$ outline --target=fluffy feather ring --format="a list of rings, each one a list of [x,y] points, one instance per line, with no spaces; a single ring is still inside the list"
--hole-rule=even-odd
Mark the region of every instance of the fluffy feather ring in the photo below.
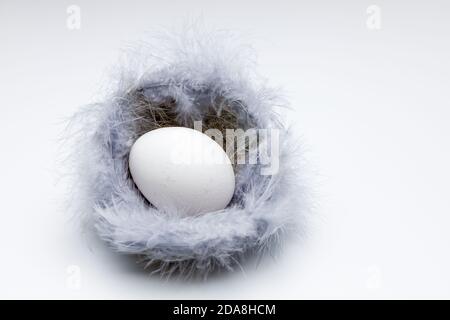
[[[263,254],[277,247],[285,232],[293,228],[301,215],[303,189],[299,183],[297,148],[288,131],[279,119],[275,109],[285,103],[254,73],[253,53],[248,47],[239,45],[234,37],[226,32],[201,32],[191,29],[179,34],[171,33],[149,40],[126,56],[125,62],[103,102],[88,105],[75,115],[72,122],[77,128],[75,154],[77,191],[74,201],[79,205],[78,212],[83,213],[101,238],[118,252],[137,256],[152,270],[168,276],[174,273],[205,275],[214,270],[232,269],[240,264],[246,256]],[[195,121],[202,121],[204,128],[276,129],[279,133],[279,148],[276,174],[260,174],[264,164],[234,164],[236,187],[231,203],[223,210],[192,217],[182,217],[159,211],[143,197],[133,182],[128,166],[130,148],[139,136],[153,129],[169,126],[193,127]]]

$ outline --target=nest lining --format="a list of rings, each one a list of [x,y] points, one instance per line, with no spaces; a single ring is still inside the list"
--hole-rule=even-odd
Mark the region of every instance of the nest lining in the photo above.
[[[132,91],[128,95],[128,107],[135,113],[135,119],[132,124],[134,134],[133,139],[134,141],[142,135],[148,132],[159,128],[168,127],[183,127],[194,128],[195,121],[200,121],[202,125],[202,132],[212,129],[220,131],[224,139],[228,130],[242,129],[243,131],[256,128],[256,123],[251,115],[247,115],[245,119],[238,119],[239,113],[234,110],[246,108],[240,101],[236,102],[231,102],[227,100],[219,94],[214,94],[202,92],[193,93],[197,99],[192,103],[197,104],[199,112],[193,115],[180,116],[177,112],[176,101],[173,97],[168,96],[161,100],[153,102],[146,92],[151,89],[140,88]],[[228,146],[222,140],[219,144],[231,159],[234,159],[243,151],[245,158],[257,145],[252,145],[247,138],[241,147],[234,140],[233,144]],[[233,169],[238,170],[235,161],[232,161]],[[215,97],[210,100],[205,97]],[[210,137],[214,140],[218,137]],[[203,97],[203,99],[198,99],[199,97]]]

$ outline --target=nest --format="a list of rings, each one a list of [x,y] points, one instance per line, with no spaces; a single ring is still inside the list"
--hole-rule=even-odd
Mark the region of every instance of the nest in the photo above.
[[[148,269],[166,276],[177,274],[189,276],[197,274],[206,275],[214,270],[232,270],[249,255],[266,253],[277,248],[284,233],[295,226],[301,214],[303,192],[299,184],[295,144],[273,108],[282,104],[280,99],[255,76],[246,48],[236,45],[235,40],[225,33],[203,34],[190,30],[181,35],[165,35],[155,47],[145,44],[139,54],[135,51],[129,56],[115,86],[103,101],[87,106],[73,117],[77,128],[75,153],[77,192],[74,199],[77,203],[77,210],[95,229],[99,236],[118,252],[133,255]],[[203,130],[217,129],[224,133],[228,129],[277,129],[280,133],[278,173],[271,175],[261,175],[262,164],[234,164],[236,187],[232,200],[225,209],[192,217],[181,217],[161,212],[145,199],[133,183],[128,166],[128,157],[132,145],[142,135],[157,128],[179,126],[193,128],[196,121],[202,121]],[[248,151],[253,147],[248,144],[244,147]]]

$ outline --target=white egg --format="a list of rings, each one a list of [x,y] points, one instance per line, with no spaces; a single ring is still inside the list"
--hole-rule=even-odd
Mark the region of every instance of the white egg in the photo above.
[[[230,160],[220,145],[212,139],[199,131],[182,127],[167,127],[150,131],[138,138],[131,149],[129,159],[129,166],[132,177],[137,187],[150,203],[162,211],[169,212],[175,212],[180,216],[190,216],[202,213],[215,211],[226,208],[232,197],[235,187],[235,176]]]

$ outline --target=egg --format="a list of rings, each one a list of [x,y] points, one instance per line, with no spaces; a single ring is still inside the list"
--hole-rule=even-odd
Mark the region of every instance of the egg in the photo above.
[[[191,216],[223,209],[228,205],[234,193],[235,185],[235,177],[231,161],[220,145],[208,136],[197,130],[183,127],[168,127],[152,130],[139,137],[131,148],[129,159],[129,168],[133,180],[140,191],[150,203],[163,212],[172,213],[182,217]]]

